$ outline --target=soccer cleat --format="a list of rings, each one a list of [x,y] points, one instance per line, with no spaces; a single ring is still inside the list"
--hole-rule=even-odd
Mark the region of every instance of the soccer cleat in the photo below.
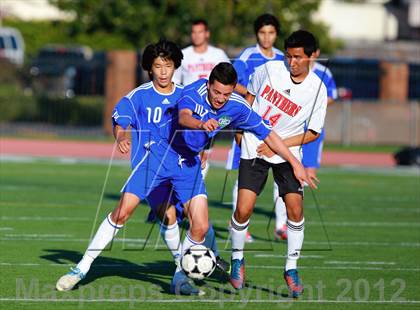
[[[279,229],[274,231],[274,234],[275,240],[279,241],[283,240],[287,240],[287,225],[285,224]]]
[[[235,289],[241,289],[244,287],[245,281],[245,271],[244,258],[240,260],[238,259],[232,259],[231,267],[230,282]]]
[[[86,275],[81,272],[79,268],[71,268],[70,272],[69,272],[63,276],[57,281],[56,285],[56,289],[59,291],[68,291],[73,289],[75,285],[81,281]]]
[[[194,284],[192,280],[187,277],[183,271],[180,271],[176,272],[172,280],[170,288],[171,293],[175,294],[176,295],[186,295],[193,296],[191,295],[201,296],[205,294],[205,292],[197,288]]]
[[[246,237],[245,241],[246,243],[250,243],[254,242],[254,238],[252,236],[249,231],[247,231],[246,235],[245,239]]]
[[[217,256],[216,259],[216,268],[223,272],[224,273],[228,275],[230,274],[230,271],[231,267],[229,263],[219,256]]]
[[[293,298],[297,298],[301,295],[303,294],[303,287],[300,281],[297,270],[295,269],[291,269],[284,272],[284,278],[288,287],[288,289],[290,294]]]

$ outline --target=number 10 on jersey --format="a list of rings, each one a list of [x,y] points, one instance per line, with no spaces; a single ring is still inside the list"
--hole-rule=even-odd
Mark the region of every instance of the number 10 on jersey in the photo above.
[[[147,108],[147,115],[148,123],[151,123],[153,120],[153,123],[158,123],[161,121],[162,115],[162,108],[160,107],[156,107],[156,108],[152,110],[152,108],[148,107]]]

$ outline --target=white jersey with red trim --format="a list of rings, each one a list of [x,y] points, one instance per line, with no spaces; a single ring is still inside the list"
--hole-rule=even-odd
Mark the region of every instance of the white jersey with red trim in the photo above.
[[[187,85],[192,83],[202,78],[208,79],[210,73],[215,66],[221,62],[230,62],[226,54],[222,49],[209,45],[206,52],[200,53],[195,52],[193,46],[190,46],[182,50],[183,55],[183,59],[181,65],[175,72],[173,78],[173,82],[178,84]]]
[[[273,129],[282,139],[304,133],[305,128],[310,129],[320,134],[323,127],[327,105],[327,91],[325,86],[317,75],[311,71],[302,82],[296,83],[291,79],[290,72],[285,61],[271,61],[257,68],[254,73],[248,86],[248,92],[256,96],[252,106],[253,110],[270,122]],[[242,138],[241,145],[241,158],[246,159],[251,159],[259,157],[256,151],[257,148],[262,142],[251,133],[245,132]],[[271,163],[280,163],[286,161],[281,157],[276,155],[270,158],[263,156],[262,158]],[[301,160],[300,146],[294,146],[289,149],[297,159]]]

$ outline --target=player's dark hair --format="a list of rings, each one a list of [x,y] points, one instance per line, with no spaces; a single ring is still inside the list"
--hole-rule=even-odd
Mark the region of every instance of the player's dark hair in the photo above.
[[[210,74],[209,79],[210,84],[213,84],[215,80],[225,85],[236,85],[238,79],[236,71],[233,66],[233,65],[227,62],[222,62],[220,63],[214,67]]]
[[[176,69],[180,67],[183,56],[181,49],[174,43],[163,38],[161,38],[158,43],[148,45],[145,49],[143,53],[142,62],[142,68],[148,72],[150,80],[152,77],[151,70],[153,62],[156,58],[160,57],[166,60],[172,60]]]
[[[273,15],[266,13],[267,14],[263,14],[258,17],[257,18],[254,23],[254,29],[256,36],[258,32],[263,26],[269,25],[271,25],[276,29],[277,35],[279,32],[279,22],[277,18]]]
[[[299,30],[294,32],[284,41],[284,47],[285,51],[289,48],[297,48],[301,47],[304,49],[304,53],[309,57],[317,50],[318,46],[317,41],[313,34],[307,31],[303,30]]]
[[[204,25],[206,30],[208,30],[208,22],[204,19],[197,19],[193,20],[191,24],[192,26],[199,25]]]

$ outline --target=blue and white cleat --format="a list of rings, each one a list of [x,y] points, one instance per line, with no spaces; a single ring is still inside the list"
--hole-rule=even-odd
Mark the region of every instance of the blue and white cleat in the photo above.
[[[172,280],[170,288],[171,292],[172,293],[176,295],[186,295],[193,296],[191,295],[200,296],[205,295],[205,292],[196,287],[191,279],[188,278],[182,270],[177,272],[176,272]]]
[[[56,289],[59,291],[69,291],[73,289],[77,283],[79,283],[86,275],[81,272],[79,268],[71,268],[70,272],[69,272],[63,276],[57,281],[56,285]]]
[[[244,258],[242,259],[233,259],[231,265],[231,267],[230,282],[235,289],[240,289],[244,288],[245,282],[245,269]]]
[[[304,290],[298,275],[298,273],[296,269],[291,269],[289,270],[284,272],[284,278],[288,287],[289,293],[293,298],[297,298],[301,295],[302,295]]]

